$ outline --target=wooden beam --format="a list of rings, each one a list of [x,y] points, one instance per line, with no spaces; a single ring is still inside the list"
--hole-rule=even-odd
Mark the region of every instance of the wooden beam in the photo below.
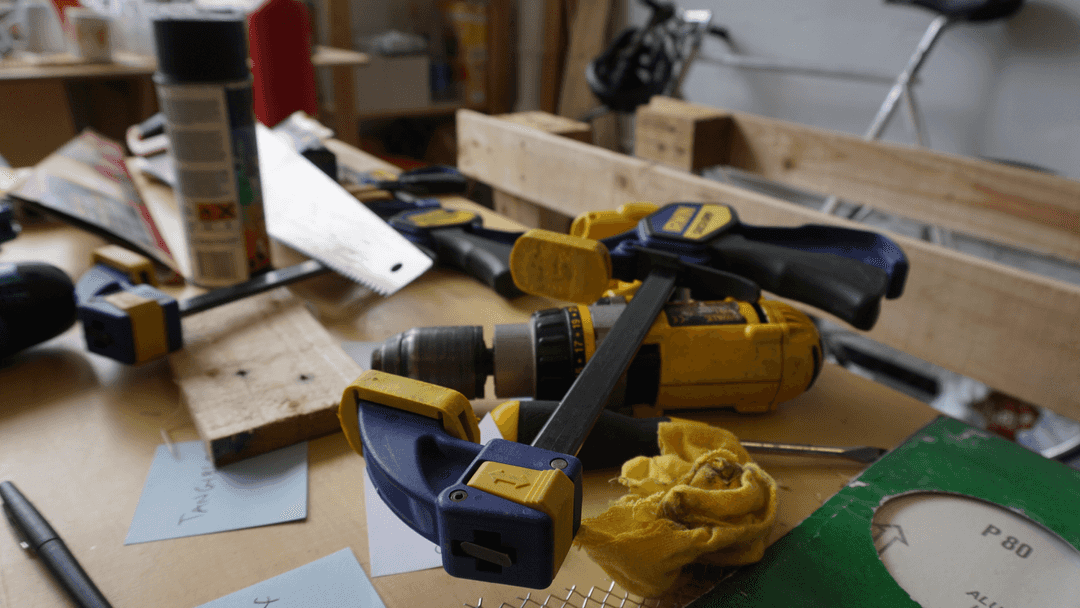
[[[611,25],[618,16],[614,0],[592,0],[579,2],[570,23],[570,36],[558,106],[558,114],[578,121],[589,111],[602,104],[590,90],[585,77],[586,66],[602,52],[609,39]],[[593,120],[594,138],[596,144],[609,149],[616,149],[619,142],[619,125],[617,115],[608,114]]]
[[[567,47],[567,14],[565,0],[544,0],[544,18],[543,23],[544,45],[541,60],[540,95],[539,108],[552,114],[556,113],[560,94]]]
[[[588,123],[583,122],[541,111],[528,111],[498,115],[502,119],[542,130],[546,132],[588,143],[592,143],[592,129]]]
[[[487,112],[494,114],[511,111],[514,105],[517,57],[518,51],[515,41],[516,21],[513,16],[516,8],[511,0],[489,0],[487,7],[488,31],[487,46]]]
[[[330,69],[333,76],[333,112],[335,137],[351,145],[359,146],[359,120],[356,105],[354,83],[356,67],[349,65],[338,65]],[[352,32],[349,0],[328,0],[328,10],[330,29],[330,45],[342,49],[353,49]]]
[[[906,251],[911,267],[904,297],[885,302],[879,322],[869,337],[1023,399],[1050,408],[1066,416],[1080,417],[1080,288],[899,235],[890,235]],[[463,172],[509,194],[569,215],[614,208],[628,201],[718,201],[732,206],[747,224],[790,226],[820,222],[860,229],[862,225],[660,165],[473,112],[461,111],[458,115],[459,167]]]
[[[728,145],[733,121],[730,114],[724,111],[691,104],[654,105],[650,103],[638,108],[635,117],[634,140],[634,155],[640,158],[656,161],[685,171],[696,172],[711,166],[728,164]]]
[[[1080,182],[1027,169],[918,148],[864,140],[858,137],[738,112],[729,112],[667,98],[653,98],[645,114],[677,116],[690,112],[720,113],[731,117],[730,139],[713,141],[713,147],[724,150],[728,164],[785,184],[835,196],[886,212],[1000,243],[1080,263]]]
[[[537,205],[530,201],[509,194],[496,188],[493,192],[493,206],[495,211],[530,228],[541,228],[567,234],[573,218],[569,215]],[[528,111],[499,115],[501,119],[546,132],[592,144],[593,136],[591,125],[586,123],[540,111]]]

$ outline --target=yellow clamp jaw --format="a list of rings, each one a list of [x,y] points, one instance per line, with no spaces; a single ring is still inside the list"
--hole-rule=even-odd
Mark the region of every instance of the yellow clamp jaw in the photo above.
[[[357,400],[365,400],[439,420],[444,430],[454,438],[480,444],[480,433],[478,423],[471,404],[461,393],[432,384],[375,370],[368,370],[346,388],[339,407],[339,420],[349,443],[357,453],[362,454],[362,444],[358,433]]]
[[[537,229],[525,232],[515,243],[510,258],[511,274],[516,285],[525,293],[580,303],[591,303],[599,299],[608,288],[612,275],[610,255],[605,245],[599,241]]]

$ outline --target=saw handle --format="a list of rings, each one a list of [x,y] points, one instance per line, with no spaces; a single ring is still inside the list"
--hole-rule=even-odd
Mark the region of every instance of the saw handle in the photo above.
[[[833,315],[861,330],[872,328],[880,312],[880,299],[886,295],[889,285],[889,277],[884,269],[839,255],[795,249],[767,242],[752,240],[739,233],[729,233],[716,238],[710,245],[724,268],[732,270],[756,282],[763,289],[784,297],[803,302]]]

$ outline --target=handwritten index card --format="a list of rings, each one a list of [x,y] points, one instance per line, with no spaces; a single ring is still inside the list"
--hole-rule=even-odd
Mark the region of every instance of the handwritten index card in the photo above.
[[[163,445],[158,447],[125,542],[131,544],[274,524],[306,518],[307,500],[307,443],[301,443],[216,469],[207,457],[204,444],[199,441],[175,443],[176,457]]]
[[[196,608],[248,608],[252,607],[283,608],[386,608],[350,549],[346,548],[335,553],[290,571],[202,605]]]

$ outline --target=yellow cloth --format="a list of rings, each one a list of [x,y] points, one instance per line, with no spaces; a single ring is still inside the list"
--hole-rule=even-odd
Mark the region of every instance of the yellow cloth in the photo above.
[[[631,491],[598,517],[583,521],[575,540],[616,582],[630,592],[646,597],[657,597],[671,587],[684,566],[702,557],[715,565],[741,565],[761,560],[767,538],[776,519],[777,490],[775,481],[752,461],[733,433],[703,423],[676,419],[659,425],[658,437],[661,456],[634,458],[623,465],[619,481]]]

